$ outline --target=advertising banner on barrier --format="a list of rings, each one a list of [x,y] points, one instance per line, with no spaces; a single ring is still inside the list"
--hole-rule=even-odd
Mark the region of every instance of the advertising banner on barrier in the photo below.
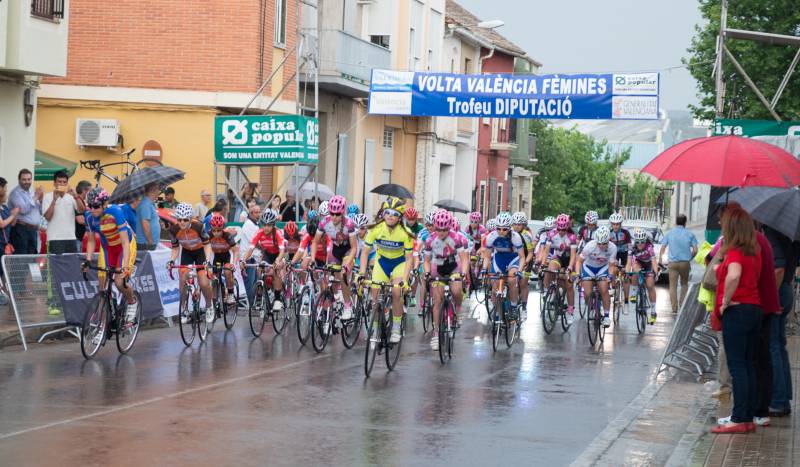
[[[369,114],[413,116],[433,116],[548,119],[630,119],[637,120],[658,119],[659,99],[659,74],[655,72],[559,75],[527,75],[493,74],[469,75],[445,73],[411,72],[376,69],[372,72],[369,99]]]
[[[99,290],[99,284],[96,271],[88,271],[89,281],[84,280],[80,266],[83,260],[83,255],[52,255],[47,258],[52,275],[52,288],[58,292],[66,321],[69,325],[82,325],[86,311]],[[134,270],[132,282],[134,289],[138,291],[142,299],[142,307],[143,319],[150,319],[160,316],[162,312],[162,307],[158,292],[157,284],[152,261],[148,253],[143,252],[138,255],[139,261]]]

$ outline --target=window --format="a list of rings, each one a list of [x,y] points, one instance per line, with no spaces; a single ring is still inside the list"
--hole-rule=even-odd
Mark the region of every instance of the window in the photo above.
[[[464,58],[464,67],[462,71],[465,74],[471,74],[472,72],[472,60],[469,58]]]
[[[517,142],[517,135],[518,121],[515,119],[509,119],[508,126],[508,139],[509,143],[516,144]]]
[[[486,205],[485,201],[486,197],[486,182],[481,180],[478,193],[478,211],[481,212],[484,218],[489,218],[489,215],[486,209]]]
[[[390,35],[370,35],[370,42],[385,48],[388,49],[390,48]]]
[[[64,0],[32,0],[31,9],[31,15],[36,17],[50,19],[60,19],[64,17]]]
[[[275,21],[275,45],[286,45],[286,32],[287,10],[287,0],[276,0]]]
[[[390,149],[394,148],[393,147],[394,133],[394,129],[390,127],[384,127],[383,136],[383,148]]]
[[[496,199],[497,203],[495,212],[499,214],[499,213],[503,211],[503,184],[498,182],[497,187],[497,194]]]
[[[413,71],[417,69],[417,65],[419,60],[418,54],[418,50],[416,38],[416,29],[412,27],[409,32],[409,70]]]
[[[491,142],[496,144],[499,140],[499,120],[501,120],[502,119],[492,118],[491,121]]]
[[[432,70],[433,60],[433,50],[429,49],[428,49],[427,54],[427,71],[431,71]]]

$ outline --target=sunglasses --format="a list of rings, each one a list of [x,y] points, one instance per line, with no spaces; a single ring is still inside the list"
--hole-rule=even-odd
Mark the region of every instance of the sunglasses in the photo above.
[[[635,241],[635,244],[638,245],[643,245],[647,243],[646,240],[642,240],[644,241]]]
[[[497,230],[499,232],[507,232],[511,229],[504,227],[498,227]]]
[[[392,216],[397,217],[401,217],[401,213],[397,211],[393,210],[388,210],[388,209],[384,211],[384,215]]]
[[[563,228],[558,228],[557,231],[560,232],[565,232],[569,229]]]
[[[95,205],[92,204],[88,205],[88,207],[93,210],[101,209],[102,207],[102,205]]]
[[[342,216],[342,213],[331,213],[329,214],[333,217],[338,217]]]
[[[448,232],[451,230],[449,229],[446,228],[442,229],[436,229],[437,232]]]
[[[215,228],[210,230],[212,231],[210,232],[215,233],[220,233],[224,232],[224,229],[217,229]]]
[[[190,222],[190,219],[188,218],[179,218],[181,219],[177,219],[177,222],[181,223]]]

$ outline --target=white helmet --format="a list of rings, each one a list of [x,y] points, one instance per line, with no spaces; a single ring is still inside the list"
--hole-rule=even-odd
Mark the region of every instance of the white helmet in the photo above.
[[[494,219],[489,219],[486,223],[485,228],[489,231],[493,231],[496,229],[497,225],[496,220]]]
[[[175,209],[175,215],[176,219],[191,219],[193,215],[193,209],[191,205],[187,203],[183,202],[177,205]]]
[[[328,205],[328,201],[323,201],[320,205],[318,210],[320,215],[320,216],[324,217],[329,215]]]
[[[587,212],[585,216],[585,220],[586,224],[596,224],[598,220],[599,217],[597,212],[592,210],[591,210]]]
[[[555,217],[551,216],[547,216],[544,220],[544,228],[548,230],[552,230],[555,226]]]
[[[517,225],[527,225],[528,219],[527,220],[527,215],[523,212],[515,212],[512,216],[512,224]]]
[[[597,228],[594,234],[594,240],[599,244],[607,244],[610,239],[610,232],[607,226],[601,226]]]
[[[270,209],[266,209],[261,215],[260,220],[261,225],[272,225],[276,223],[277,219],[277,214],[274,210]]]
[[[433,220],[436,213],[436,211],[430,211],[425,215],[424,220],[424,224],[427,225],[431,225],[433,224]]]
[[[367,215],[363,214],[364,213],[354,214],[353,221],[357,227],[365,227],[369,222]]]
[[[612,223],[622,223],[623,221],[623,217],[620,213],[614,212],[609,218],[609,222]]]
[[[632,233],[633,240],[636,242],[642,242],[646,241],[648,236],[646,231],[642,229],[636,228]]]
[[[501,212],[496,218],[496,223],[498,228],[506,228],[510,227],[512,223],[512,219],[511,215],[507,212]]]

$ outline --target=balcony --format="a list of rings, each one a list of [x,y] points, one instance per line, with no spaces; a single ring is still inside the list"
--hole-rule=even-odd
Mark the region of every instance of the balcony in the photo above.
[[[367,97],[372,69],[377,68],[391,69],[391,52],[387,49],[340,30],[324,29],[319,31],[319,88],[334,93],[351,97]],[[301,81],[311,81],[314,77],[304,73],[301,77]]]
[[[66,76],[68,24],[64,0],[16,0],[4,1],[0,0],[0,71],[20,75]]]

